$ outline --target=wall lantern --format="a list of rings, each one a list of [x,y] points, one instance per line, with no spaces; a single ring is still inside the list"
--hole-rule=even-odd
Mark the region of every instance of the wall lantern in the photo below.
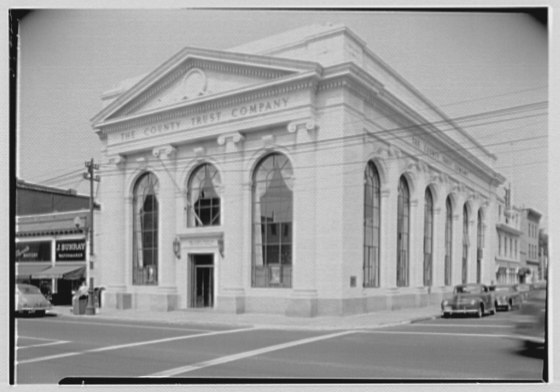
[[[181,258],[181,245],[179,239],[176,237],[173,241],[173,250],[176,258],[179,259]]]
[[[219,238],[218,241],[218,249],[220,254],[223,259],[224,256],[224,240],[223,238]]]

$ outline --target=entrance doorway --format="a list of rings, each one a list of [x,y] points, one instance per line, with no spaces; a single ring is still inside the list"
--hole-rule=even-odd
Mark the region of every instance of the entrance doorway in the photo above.
[[[193,254],[190,259],[190,277],[191,275],[190,306],[193,308],[198,308],[213,307],[213,291],[214,281],[213,277],[214,267],[214,258],[213,254]]]

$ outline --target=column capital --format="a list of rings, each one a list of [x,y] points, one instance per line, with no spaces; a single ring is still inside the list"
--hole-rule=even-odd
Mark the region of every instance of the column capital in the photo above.
[[[223,134],[218,137],[217,142],[219,145],[223,145],[227,143],[231,143],[236,144],[244,140],[244,135],[239,132],[233,132],[229,133]]]
[[[109,164],[114,166],[119,169],[121,169],[123,168],[126,161],[126,158],[119,154],[116,155],[110,156],[109,155],[108,160]]]
[[[176,152],[176,148],[174,146],[170,145],[165,145],[163,146],[155,147],[152,151],[152,155],[157,158],[161,158],[162,157],[168,159],[172,158]]]
[[[309,132],[315,130],[317,127],[315,120],[312,118],[308,118],[306,119],[296,120],[291,122],[287,124],[287,129],[289,133],[293,133],[297,131],[299,129],[305,129]]]

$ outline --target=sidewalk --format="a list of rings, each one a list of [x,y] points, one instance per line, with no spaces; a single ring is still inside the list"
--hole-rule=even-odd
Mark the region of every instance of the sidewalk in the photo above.
[[[107,320],[124,320],[154,322],[168,324],[188,324],[211,325],[245,327],[252,326],[258,328],[285,329],[339,330],[375,328],[385,326],[404,324],[417,321],[430,319],[440,316],[440,305],[433,305],[427,307],[397,310],[345,316],[322,316],[309,318],[295,317],[273,314],[251,313],[234,314],[218,312],[213,310],[178,310],[166,312],[137,310],[96,309],[96,315],[74,315],[70,306],[55,306],[49,313],[65,318],[77,318],[86,319],[91,318]]]

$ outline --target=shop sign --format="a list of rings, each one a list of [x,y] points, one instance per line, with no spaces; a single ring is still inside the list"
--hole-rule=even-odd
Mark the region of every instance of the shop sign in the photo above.
[[[77,239],[75,240],[64,240],[56,241],[56,261],[85,261],[86,249],[86,243],[85,239]]]
[[[20,262],[28,262],[47,261],[51,261],[51,241],[39,241],[37,242],[17,242],[15,252],[15,261]]]

